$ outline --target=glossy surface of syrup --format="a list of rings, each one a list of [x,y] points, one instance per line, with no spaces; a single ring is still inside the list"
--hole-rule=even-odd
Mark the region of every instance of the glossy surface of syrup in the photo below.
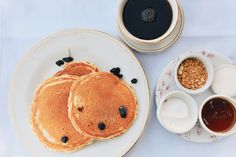
[[[211,130],[215,132],[223,132],[227,131],[232,128],[235,122],[236,115],[235,110],[235,109],[232,103],[227,100],[220,98],[214,98],[210,100],[204,105],[204,106],[202,110],[202,118],[205,125]]]

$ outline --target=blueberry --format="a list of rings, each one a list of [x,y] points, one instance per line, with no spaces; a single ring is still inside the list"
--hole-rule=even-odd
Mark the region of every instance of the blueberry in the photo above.
[[[120,72],[120,68],[118,67],[114,67],[116,68],[113,68],[109,71],[114,74],[119,74]]]
[[[60,60],[58,60],[57,62],[56,60],[56,65],[60,66],[64,64],[64,61]]]
[[[83,111],[84,107],[82,106],[80,107],[78,107],[78,111],[81,112]]]
[[[131,80],[132,85],[133,84],[136,84],[138,80],[135,78]]]
[[[156,13],[155,9],[151,8],[147,8],[143,10],[141,14],[141,18],[143,22],[147,23],[155,21],[156,17]]]
[[[67,143],[67,142],[69,138],[67,136],[63,136],[61,139],[61,142],[66,143]]]
[[[115,75],[119,78],[122,79],[123,75],[121,74]]]
[[[119,67],[114,67],[116,68],[113,68],[109,71],[116,76],[121,79],[123,76],[124,75],[120,74],[120,70],[121,71]]]
[[[98,124],[98,128],[101,130],[104,130],[106,126],[103,122],[99,122]]]
[[[119,109],[120,115],[122,118],[126,118],[127,116],[127,108],[124,106],[120,106]]]
[[[118,73],[119,74],[114,73],[112,73],[120,79],[124,76],[123,75]]]
[[[68,63],[69,62],[73,61],[74,59],[73,58],[69,56],[70,57],[65,57],[62,59],[63,61]]]

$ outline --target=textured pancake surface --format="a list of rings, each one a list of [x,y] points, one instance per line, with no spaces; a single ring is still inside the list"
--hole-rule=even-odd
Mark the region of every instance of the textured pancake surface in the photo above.
[[[47,80],[41,85],[37,88],[31,110],[31,124],[34,131],[37,136],[41,142],[49,148],[60,151],[72,151],[81,148],[86,145],[93,141],[89,138],[79,133],[73,126],[68,116],[68,100],[70,89],[72,85],[79,77],[73,76],[63,76],[61,77],[55,77]]]
[[[133,91],[130,86],[125,83],[113,74],[105,72],[97,72],[81,77],[72,86],[69,98],[69,116],[74,127],[81,133],[92,138],[99,139],[104,139],[114,137],[119,135],[123,133],[130,127],[136,116],[137,108],[137,104],[135,95]],[[119,108],[124,106],[126,110],[126,118],[122,117]]]
[[[63,69],[57,72],[54,76],[71,75],[82,76],[93,72],[97,72],[98,70],[98,68],[94,65],[88,62],[72,62],[67,64],[66,64]]]

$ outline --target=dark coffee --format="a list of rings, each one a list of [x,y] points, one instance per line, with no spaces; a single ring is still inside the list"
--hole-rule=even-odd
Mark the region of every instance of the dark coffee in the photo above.
[[[209,129],[215,132],[223,132],[227,131],[233,127],[235,122],[236,116],[235,109],[232,103],[227,100],[220,98],[214,98],[210,100],[206,102],[206,103],[203,107],[201,115],[204,123]]]
[[[155,39],[161,36],[165,33],[166,33],[169,28],[171,24],[173,15],[171,7],[168,1],[166,0],[128,0],[125,6],[124,7],[123,14],[123,18],[124,24],[127,30],[134,36],[141,39],[152,40],[150,39]]]

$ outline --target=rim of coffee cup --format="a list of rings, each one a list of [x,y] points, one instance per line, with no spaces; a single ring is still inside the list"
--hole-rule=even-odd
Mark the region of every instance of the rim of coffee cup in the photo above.
[[[141,39],[137,37],[136,37],[129,32],[126,28],[123,21],[123,11],[124,7],[128,0],[121,0],[118,11],[117,21],[118,27],[119,27],[121,32],[123,32],[122,35],[124,35],[131,40],[136,41],[134,42],[141,43],[150,44],[157,43],[165,38],[170,34],[172,33],[177,23],[179,11],[178,6],[178,4],[176,0],[168,0],[169,3],[171,7],[172,11],[172,15],[173,15],[171,24],[167,31],[161,36],[157,38],[149,40]]]

